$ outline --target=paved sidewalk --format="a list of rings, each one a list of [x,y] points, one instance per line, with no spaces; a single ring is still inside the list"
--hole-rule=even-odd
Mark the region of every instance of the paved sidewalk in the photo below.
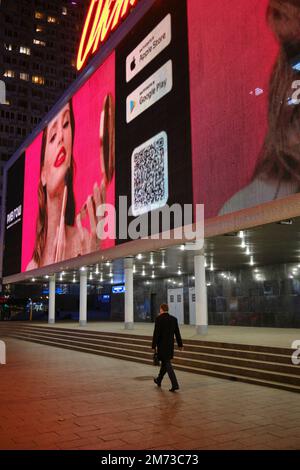
[[[169,382],[166,378],[161,390],[151,381],[157,370],[151,366],[55,348],[7,338],[7,366],[0,365],[0,449],[156,449],[300,449],[300,394],[180,372],[176,372],[182,389],[174,395],[168,392]]]

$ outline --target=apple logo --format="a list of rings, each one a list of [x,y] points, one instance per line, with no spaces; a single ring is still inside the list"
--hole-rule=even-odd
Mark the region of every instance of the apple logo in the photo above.
[[[136,60],[134,56],[133,59],[130,65],[131,72],[132,71],[135,69],[136,65]]]

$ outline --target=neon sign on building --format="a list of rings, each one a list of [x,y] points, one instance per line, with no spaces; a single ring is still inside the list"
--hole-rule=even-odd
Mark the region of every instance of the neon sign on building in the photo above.
[[[117,28],[117,27],[130,11],[130,9],[137,4],[138,0],[91,0],[91,2],[85,22],[81,38],[77,59],[77,70],[81,70],[85,64],[89,56],[95,53],[103,42],[107,39],[110,33]]]

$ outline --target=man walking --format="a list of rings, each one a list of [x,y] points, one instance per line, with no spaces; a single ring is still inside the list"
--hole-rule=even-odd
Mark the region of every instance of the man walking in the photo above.
[[[155,322],[155,327],[153,335],[152,348],[155,351],[157,347],[158,358],[161,362],[161,368],[158,377],[153,380],[159,388],[164,376],[167,372],[170,379],[172,387],[169,391],[174,392],[179,389],[179,387],[176,376],[171,363],[171,359],[173,358],[174,350],[174,334],[180,351],[183,349],[183,345],[178,325],[177,319],[173,316],[169,315],[168,310],[168,305],[163,303],[160,307],[160,313]]]

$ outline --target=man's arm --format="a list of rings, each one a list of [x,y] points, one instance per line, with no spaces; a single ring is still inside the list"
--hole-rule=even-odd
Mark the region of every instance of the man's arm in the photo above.
[[[158,333],[159,335],[158,327],[158,323],[157,319],[156,319],[152,342],[152,349],[155,350],[157,346],[158,340]]]
[[[176,320],[175,331],[175,335],[177,343],[177,344],[180,349],[183,348],[183,345],[181,336],[179,328],[177,318]]]

